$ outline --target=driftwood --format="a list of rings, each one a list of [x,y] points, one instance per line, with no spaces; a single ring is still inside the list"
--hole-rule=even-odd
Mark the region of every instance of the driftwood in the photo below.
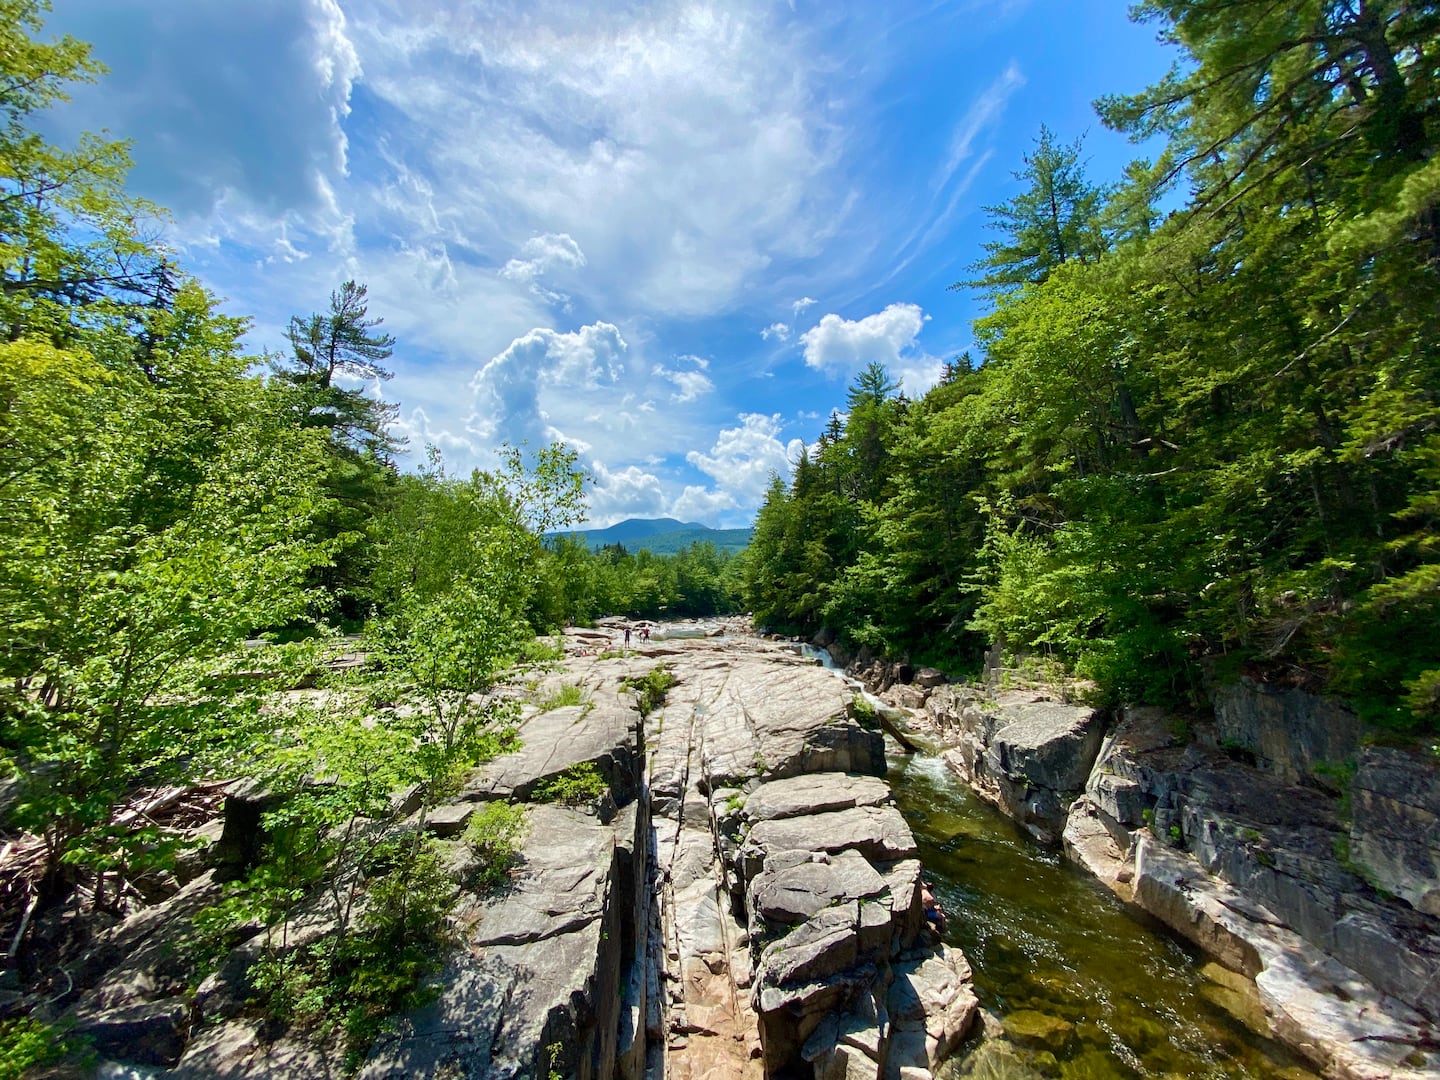
[[[20,950],[37,910],[41,895],[40,885],[49,867],[48,848],[45,838],[27,833],[7,839],[0,848],[0,926],[6,927],[10,938],[5,962],[13,963]],[[190,786],[175,786],[137,791],[114,815],[113,824],[122,829],[153,827],[172,837],[181,836],[207,823],[220,814],[225,788],[233,781],[226,779]],[[112,870],[105,873],[106,883],[115,897],[141,895],[122,874]]]

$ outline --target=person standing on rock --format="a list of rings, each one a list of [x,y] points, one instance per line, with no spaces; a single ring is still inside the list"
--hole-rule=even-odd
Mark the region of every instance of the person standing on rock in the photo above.
[[[631,628],[627,625],[624,629],[624,644],[627,649],[630,646],[631,640]]]

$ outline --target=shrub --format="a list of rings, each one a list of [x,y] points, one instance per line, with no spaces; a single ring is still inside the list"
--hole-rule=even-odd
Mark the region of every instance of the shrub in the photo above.
[[[558,775],[540,783],[532,793],[532,801],[544,803],[557,802],[566,805],[575,806],[592,804],[607,792],[608,785],[594,762],[583,762],[570,767]]]
[[[65,1042],[57,1029],[31,1017],[20,1017],[0,1022],[0,1080],[17,1080],[35,1066],[55,1061],[66,1052]]]
[[[466,830],[464,839],[475,854],[478,866],[472,881],[475,886],[482,889],[496,886],[506,879],[519,854],[519,845],[524,835],[526,823],[525,807],[502,802],[489,802],[473,815]]]
[[[655,668],[643,677],[622,679],[622,686],[635,693],[638,707],[642,717],[646,717],[657,708],[664,703],[669,689],[678,684],[678,679],[662,665]]]
[[[581,686],[573,684],[564,684],[557,691],[536,703],[538,708],[544,711],[548,711],[564,707],[584,705],[586,701],[586,696]]]
[[[375,1038],[393,1015],[422,1006],[434,995],[424,984],[425,977],[437,969],[448,934],[448,913],[452,905],[454,887],[433,842],[417,842],[412,835],[388,840],[391,867],[368,882],[366,903],[353,930],[337,932],[287,954],[267,953],[251,968],[251,980],[267,1014],[325,1039],[337,1033],[343,1034],[347,1070],[357,1069]]]

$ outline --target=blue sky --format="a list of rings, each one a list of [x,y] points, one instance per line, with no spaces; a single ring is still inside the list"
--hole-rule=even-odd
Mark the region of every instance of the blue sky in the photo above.
[[[433,441],[455,470],[490,464],[496,444],[568,440],[592,475],[591,524],[602,526],[630,516],[672,516],[719,526],[748,525],[772,471],[785,476],[802,443],[812,443],[858,369],[879,359],[918,397],[946,359],[969,347],[977,300],[949,290],[989,237],[982,206],[1006,200],[1042,122],[1067,141],[1083,135],[1091,179],[1109,181],[1137,151],[1097,122],[1090,103],[1103,93],[1134,92],[1160,77],[1175,57],[1116,0],[916,3],[478,0],[187,0],[59,0],[46,30],[88,39],[112,74],[50,118],[54,135],[101,128],[133,141],[132,189],[170,208],[169,235],[186,267],[253,324],[253,348],[282,350],[288,317],[325,309],[331,290],[350,277],[369,285],[371,310],[398,339],[391,382],[371,389],[397,403],[412,461]]]

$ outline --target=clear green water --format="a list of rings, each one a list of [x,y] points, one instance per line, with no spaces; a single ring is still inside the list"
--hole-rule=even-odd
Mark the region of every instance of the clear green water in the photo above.
[[[1004,1019],[1014,1038],[988,1040],[957,1058],[946,1074],[951,1077],[1016,1078],[1061,1077],[1073,1080],[1143,1077],[1297,1079],[1311,1077],[1283,1048],[1255,1034],[1218,1004],[1228,993],[1201,973],[1205,962],[1156,924],[1130,911],[1104,887],[1068,864],[1061,854],[1034,845],[1012,822],[981,802],[935,757],[918,755],[892,761],[890,778],[898,804],[916,834],[927,873],[948,916],[946,941],[962,948],[972,964],[982,1007]]]

